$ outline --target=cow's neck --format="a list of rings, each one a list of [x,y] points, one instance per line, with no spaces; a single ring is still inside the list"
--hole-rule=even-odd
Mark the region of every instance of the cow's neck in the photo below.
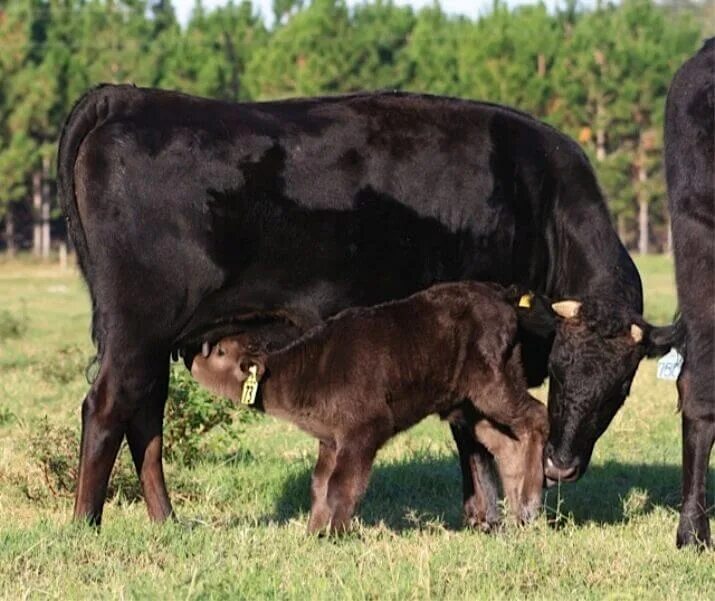
[[[589,205],[576,207],[571,212],[565,211],[556,214],[546,236],[550,259],[545,291],[553,299],[594,297],[623,304],[642,314],[642,287],[640,277],[634,263],[612,228],[605,206],[595,203]]]

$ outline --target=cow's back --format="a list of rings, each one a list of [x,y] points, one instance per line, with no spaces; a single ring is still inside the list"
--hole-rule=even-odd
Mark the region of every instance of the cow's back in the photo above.
[[[59,160],[65,209],[95,303],[109,315],[136,313],[136,299],[141,299],[146,315],[163,312],[155,336],[188,334],[229,315],[287,310],[289,315],[309,325],[344,308],[400,298],[439,281],[471,279],[522,283],[544,291],[553,284],[554,214],[568,215],[571,206],[582,205],[604,223],[592,229],[610,229],[605,206],[587,160],[574,141],[531,117],[503,107],[448,98],[396,93],[369,94],[260,103],[235,104],[128,86],[105,86],[91,92],[77,105],[66,126]]]

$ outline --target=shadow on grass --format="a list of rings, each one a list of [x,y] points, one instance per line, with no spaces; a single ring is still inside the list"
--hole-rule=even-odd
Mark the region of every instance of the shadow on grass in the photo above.
[[[360,518],[367,524],[385,523],[389,528],[398,531],[420,528],[436,523],[449,529],[462,528],[461,507],[461,481],[456,458],[426,458],[379,465],[373,470],[368,490],[359,511]],[[610,462],[604,465],[591,467],[581,481],[549,490],[546,499],[546,506],[553,510],[558,504],[561,515],[572,517],[576,524],[592,523],[607,524],[623,523],[634,515],[648,514],[655,506],[677,508],[680,496],[680,467],[675,465],[625,464]],[[285,522],[310,508],[309,495],[310,471],[306,470],[285,479],[271,520]]]

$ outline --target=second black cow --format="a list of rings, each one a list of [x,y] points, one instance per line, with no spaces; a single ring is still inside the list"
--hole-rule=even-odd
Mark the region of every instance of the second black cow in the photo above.
[[[674,78],[668,95],[665,133],[666,169],[672,224],[679,305],[685,334],[685,364],[678,382],[682,413],[683,447],[683,502],[677,536],[677,546],[689,544],[711,544],[706,487],[709,459],[715,438],[715,92],[715,38],[711,38],[697,55],[685,63]]]

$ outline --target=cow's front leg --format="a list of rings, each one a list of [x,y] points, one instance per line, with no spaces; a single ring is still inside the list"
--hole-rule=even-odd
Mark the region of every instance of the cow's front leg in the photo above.
[[[682,504],[676,542],[679,548],[686,545],[711,546],[712,542],[707,511],[708,507],[706,490],[707,476],[710,455],[715,439],[715,400],[701,398],[701,393],[714,393],[707,388],[712,386],[712,382],[696,382],[695,379],[701,375],[689,370],[687,365],[678,383],[682,405],[683,465]],[[707,380],[707,367],[704,374]]]
[[[487,532],[498,526],[500,522],[498,503],[499,498],[496,467],[492,456],[483,445],[474,439],[473,428],[460,417],[455,419],[450,419],[450,426],[458,451],[462,476],[464,521],[467,526]]]

